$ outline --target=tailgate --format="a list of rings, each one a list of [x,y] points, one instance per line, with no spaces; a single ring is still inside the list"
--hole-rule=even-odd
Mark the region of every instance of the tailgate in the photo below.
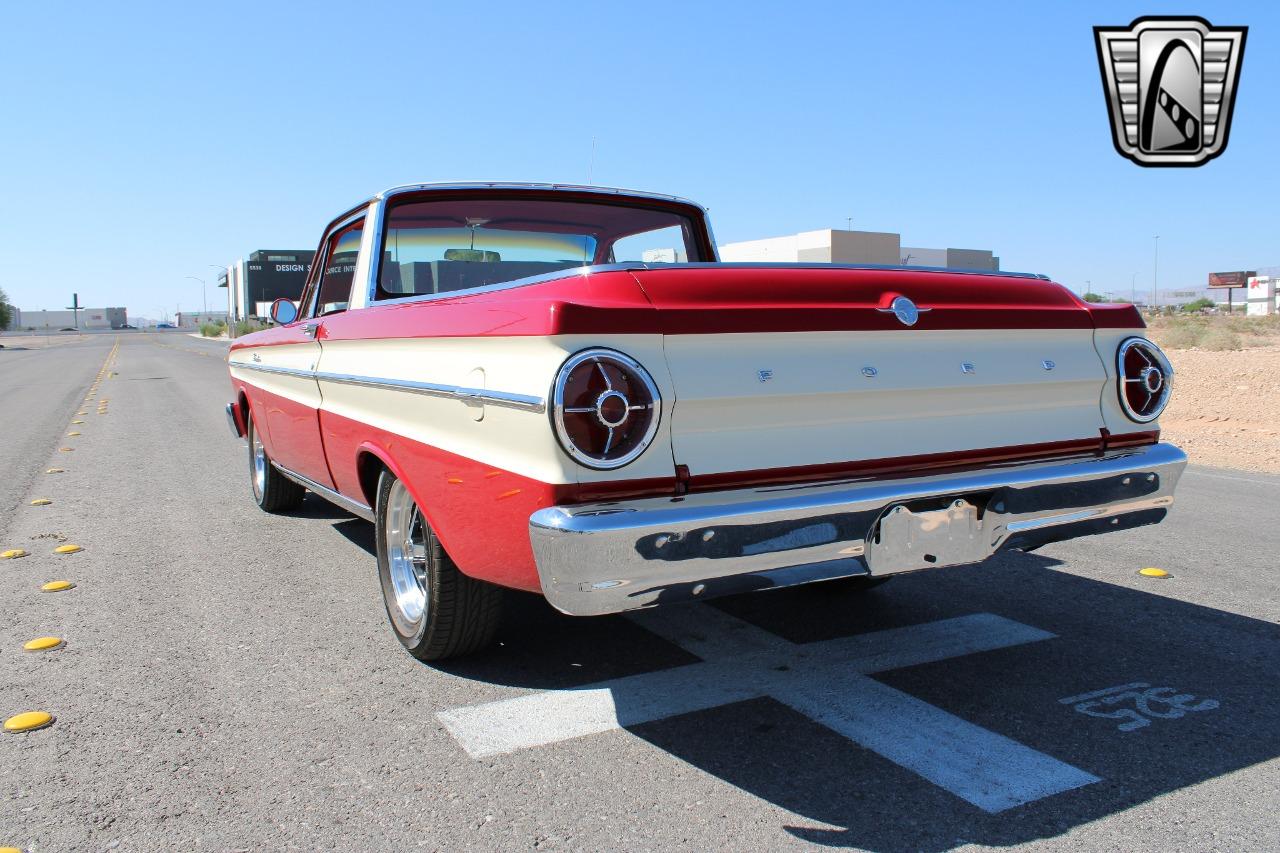
[[[1063,443],[1086,446],[1100,442],[1100,396],[1107,374],[1094,348],[1092,321],[1065,289],[1038,279],[860,270],[754,269],[745,279],[742,270],[727,268],[634,273],[664,318],[664,348],[676,394],[670,420],[675,463],[687,465],[692,476],[911,458]],[[883,308],[904,293],[926,310],[911,327]]]

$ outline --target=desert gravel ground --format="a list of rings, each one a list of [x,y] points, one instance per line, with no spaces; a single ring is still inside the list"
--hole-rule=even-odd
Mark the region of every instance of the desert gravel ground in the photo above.
[[[1280,344],[1235,351],[1166,350],[1175,368],[1174,392],[1169,408],[1160,421],[1164,438],[1182,447],[1193,463],[1252,471],[1280,473]]]
[[[403,654],[386,627],[374,566],[371,527],[312,498],[293,516],[263,515],[250,501],[245,448],[228,434],[221,409],[229,391],[222,345],[179,335],[122,335],[111,373],[80,408],[115,339],[102,336],[40,352],[0,352],[0,548],[24,546],[31,556],[0,563],[0,716],[40,707],[58,718],[50,729],[0,736],[0,842],[32,851],[315,850],[731,850],[843,848],[895,851],[1009,848],[1062,851],[1280,850],[1275,791],[1280,790],[1280,581],[1274,568],[1280,529],[1262,522],[1280,498],[1280,476],[1189,468],[1165,524],[898,578],[864,596],[829,584],[669,609],[707,628],[673,637],[625,617],[570,620],[531,596],[512,595],[499,646],[475,659],[428,667]],[[625,727],[474,758],[444,721],[462,710],[543,692],[566,702],[611,695]],[[833,656],[834,678],[807,676],[811,650],[895,631],[894,654],[937,626],[976,620],[1037,633],[1033,641],[993,645],[851,679]],[[695,652],[733,639],[712,627],[730,621],[744,635],[794,644],[762,674],[843,712],[828,726],[771,695],[755,695],[760,668],[718,670],[721,684],[741,696],[714,708],[652,719],[652,708],[679,706],[688,691],[705,690]],[[1032,792],[1024,805],[988,812],[954,793],[973,784],[967,771],[930,781],[911,768],[957,755],[987,767],[1013,745],[1097,779],[1044,796],[1018,759],[990,784]],[[25,654],[22,642],[51,633],[67,639],[60,651]],[[69,592],[42,594],[40,584],[58,577],[77,583]],[[521,720],[535,736],[567,717]],[[52,552],[63,539],[85,548],[66,557]],[[1149,565],[1173,575],[1158,581],[1136,574]],[[842,723],[866,734],[865,742],[836,733]],[[1110,689],[1111,703],[1079,698]]]

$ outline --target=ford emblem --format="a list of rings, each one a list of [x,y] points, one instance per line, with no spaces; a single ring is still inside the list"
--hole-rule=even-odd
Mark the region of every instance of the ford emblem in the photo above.
[[[906,296],[900,296],[895,298],[891,304],[891,308],[896,318],[903,324],[907,326],[913,326],[917,323],[919,316],[919,312],[914,302]]]

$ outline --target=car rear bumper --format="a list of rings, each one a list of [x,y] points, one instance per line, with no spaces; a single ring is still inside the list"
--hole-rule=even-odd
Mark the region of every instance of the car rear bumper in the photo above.
[[[1054,541],[1157,523],[1165,517],[1187,457],[1174,445],[1161,443],[1085,456],[987,466],[982,469],[891,480],[871,479],[767,487],[545,508],[530,516],[530,536],[543,592],[554,607],[572,615],[599,615],[666,603],[856,575],[880,576],[918,569],[977,562],[1002,549],[1030,549]]]

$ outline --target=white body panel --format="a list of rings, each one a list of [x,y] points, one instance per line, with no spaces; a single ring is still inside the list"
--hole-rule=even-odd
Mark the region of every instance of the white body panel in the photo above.
[[[673,476],[668,419],[663,417],[651,449],[621,472],[596,471],[578,466],[558,446],[547,413],[479,404],[391,389],[366,387],[325,380],[328,374],[374,377],[499,391],[546,399],[558,368],[573,353],[592,346],[609,346],[629,354],[648,369],[665,400],[672,399],[673,391],[662,353],[662,338],[656,335],[624,335],[604,339],[584,336],[530,337],[439,338],[325,342],[319,364],[321,394],[325,410],[497,468],[550,484]]]
[[[1115,435],[1158,428],[1158,424],[1136,424],[1122,414],[1115,391],[1115,350],[1134,330],[1016,330],[882,332],[442,338],[323,342],[239,350],[231,358],[232,374],[273,393],[504,470],[550,484],[672,477],[676,463],[698,475],[894,458],[1095,438],[1104,427]],[[454,386],[520,394],[546,401],[557,369],[573,353],[592,346],[612,347],[637,359],[649,371],[662,394],[663,414],[652,447],[624,470],[596,471],[576,464],[558,447],[547,413],[327,380],[332,374]],[[257,352],[264,365],[318,372],[319,380],[241,369]]]
[[[254,369],[259,366],[308,373],[315,370],[320,353],[320,346],[313,341],[307,340],[299,333],[299,343],[239,349],[230,354],[228,361],[232,377],[247,382],[273,394],[313,408],[318,408],[321,403],[319,388],[314,378],[287,373],[275,373]]]
[[[890,458],[1098,437],[1103,422],[1098,406],[1106,374],[1092,345],[1092,330],[904,331],[674,336],[666,338],[666,350],[677,393],[673,420],[675,460],[700,474]],[[771,371],[771,379],[760,381],[759,370]]]

